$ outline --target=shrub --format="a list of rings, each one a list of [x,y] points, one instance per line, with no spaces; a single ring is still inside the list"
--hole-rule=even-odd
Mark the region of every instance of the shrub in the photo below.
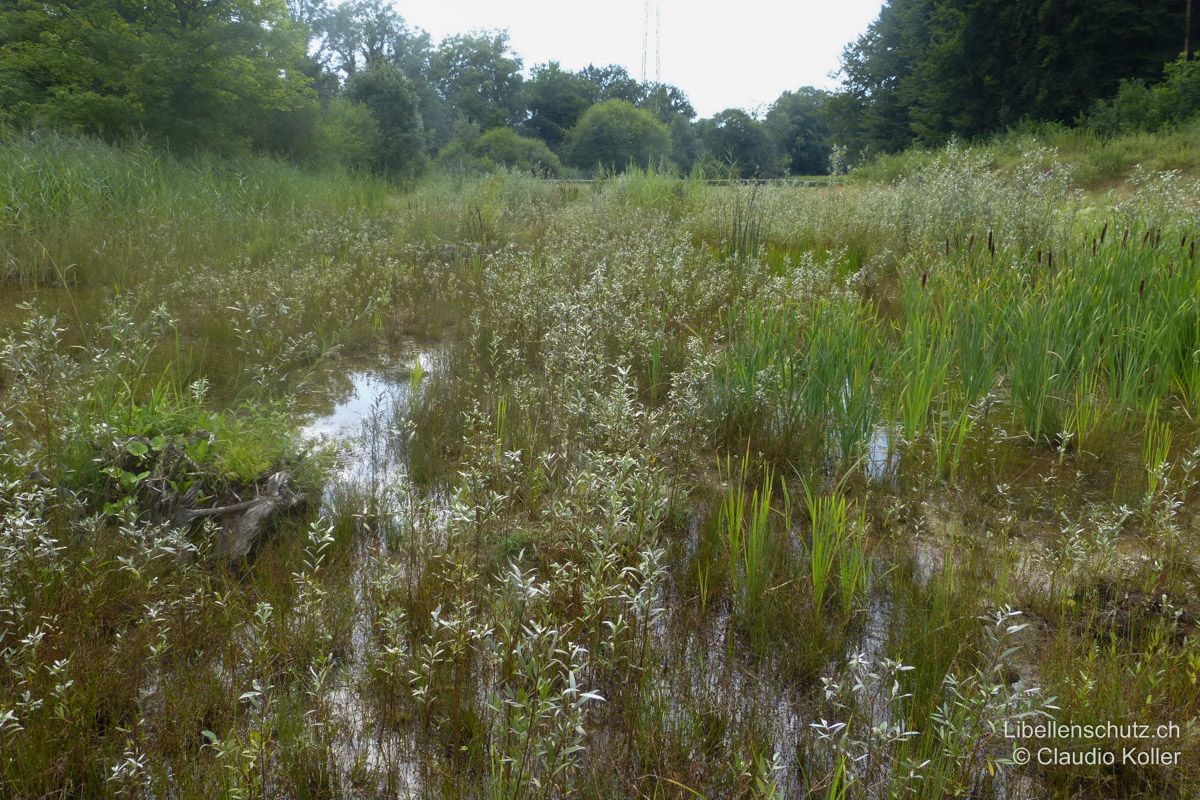
[[[603,170],[621,171],[632,165],[646,169],[666,158],[672,150],[669,129],[648,111],[636,107],[624,100],[610,100],[593,106],[585,113],[568,139],[569,163],[584,169],[599,168]]]

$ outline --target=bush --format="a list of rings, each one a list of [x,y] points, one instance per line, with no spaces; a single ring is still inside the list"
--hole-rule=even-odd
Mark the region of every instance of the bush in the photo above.
[[[1097,101],[1085,123],[1088,130],[1099,135],[1108,137],[1135,131],[1155,131],[1167,125],[1181,122],[1200,112],[1200,64],[1181,58],[1166,65],[1163,80],[1154,86],[1148,86],[1140,80],[1123,81],[1113,99]]]
[[[540,174],[558,175],[561,171],[561,162],[545,143],[539,139],[524,137],[509,128],[496,128],[487,132],[479,139],[474,148],[474,154],[485,167],[502,166]]]
[[[620,171],[632,166],[646,169],[667,158],[671,151],[671,138],[667,127],[648,111],[637,108],[627,101],[614,99],[593,106],[583,115],[568,139],[569,162],[581,168]]]

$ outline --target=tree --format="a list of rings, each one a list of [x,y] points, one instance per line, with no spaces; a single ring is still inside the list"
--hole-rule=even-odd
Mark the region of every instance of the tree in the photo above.
[[[635,105],[640,104],[645,96],[645,87],[630,75],[626,69],[618,65],[611,65],[600,67],[591,64],[578,73],[591,87],[590,97],[591,103],[595,104],[614,99],[620,99]]]
[[[836,137],[857,149],[899,150],[915,140],[936,145],[953,136],[973,137],[1008,126],[1024,117],[1059,122],[1072,122],[1098,98],[1111,96],[1122,79],[1152,80],[1177,51],[1185,15],[1184,4],[1171,0],[888,0],[869,29],[842,53],[843,92],[832,103]]]
[[[15,0],[0,9],[0,102],[21,123],[47,123],[110,136],[121,136],[142,130],[180,150],[207,148],[233,150],[262,145],[281,115],[307,113],[317,103],[305,70],[306,31],[292,21],[283,0],[189,0],[142,2],[127,0]]]
[[[368,69],[357,72],[346,82],[346,94],[349,99],[366,107],[376,122],[378,133],[374,162],[377,170],[396,177],[406,177],[418,173],[424,165],[424,144],[422,136],[422,123],[417,99],[407,78],[399,68],[387,62],[381,62]]]
[[[664,160],[670,154],[670,137],[667,127],[646,110],[638,108],[624,100],[614,99],[592,106],[583,115],[569,137],[568,146],[571,163],[585,169],[597,167],[608,170],[622,170],[630,165],[647,168]]]
[[[517,124],[523,115],[521,104],[521,60],[509,50],[507,32],[491,32],[447,37],[437,49],[431,62],[431,78],[440,95],[456,112],[485,129]]]
[[[673,85],[662,83],[649,83],[643,87],[643,98],[637,105],[654,113],[662,122],[670,124],[675,117],[682,117],[687,120],[693,119],[697,115],[694,108],[683,91]]]
[[[569,132],[592,103],[591,94],[592,85],[580,75],[562,70],[556,61],[534,67],[530,80],[525,85],[526,106],[530,115],[523,126],[526,131],[544,141],[551,147],[558,147],[566,138]]]
[[[108,136],[117,136],[134,131],[145,120],[144,91],[134,76],[146,54],[147,43],[137,28],[138,19],[128,20],[111,5],[100,0],[78,3],[71,9],[64,1],[44,3],[31,0],[20,0],[0,10],[0,107],[6,108],[14,120],[25,124],[50,124]]]
[[[703,148],[702,142],[696,125],[682,115],[677,115],[670,121],[671,161],[681,172],[689,172],[700,160]]]
[[[410,34],[406,23],[391,6],[379,0],[351,0],[321,14],[315,22],[320,33],[319,51],[331,69],[348,78],[359,71],[381,63],[394,63],[397,49]]]
[[[740,177],[764,177],[779,174],[778,159],[773,144],[762,123],[740,109],[728,109],[717,114],[700,129],[707,151],[722,164],[730,168]]]
[[[829,93],[810,87],[805,87],[795,91],[784,92],[772,105],[765,118],[764,125],[776,149],[783,157],[787,172],[796,175],[809,175],[824,174],[828,168],[828,159],[832,141],[827,119]]]

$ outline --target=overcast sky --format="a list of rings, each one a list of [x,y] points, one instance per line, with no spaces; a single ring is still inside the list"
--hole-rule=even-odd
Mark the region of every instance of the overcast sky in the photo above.
[[[842,48],[864,31],[880,10],[882,0],[661,0],[661,79],[684,90],[702,117],[729,107],[764,110],[782,91],[808,85],[832,89],[838,82],[828,74],[836,70]],[[514,50],[523,58],[526,68],[555,59],[568,69],[613,63],[625,66],[634,77],[642,77],[643,0],[511,0],[395,0],[394,6],[410,25],[425,29],[436,39],[474,29],[501,28],[508,29]],[[647,79],[655,78],[654,0],[651,2]]]

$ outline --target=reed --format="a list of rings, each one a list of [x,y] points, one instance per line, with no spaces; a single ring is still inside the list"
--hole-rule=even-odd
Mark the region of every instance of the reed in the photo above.
[[[848,615],[854,611],[866,590],[870,569],[870,561],[867,555],[865,535],[866,523],[865,508],[855,516],[850,515],[848,499],[838,490],[828,495],[818,493],[808,481],[804,481],[806,507],[811,528],[807,552],[807,573],[813,608],[820,613],[829,597],[835,596],[842,613]]]

